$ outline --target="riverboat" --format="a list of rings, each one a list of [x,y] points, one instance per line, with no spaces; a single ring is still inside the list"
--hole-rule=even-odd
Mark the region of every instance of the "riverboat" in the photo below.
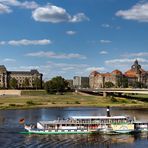
[[[66,119],[59,119],[51,121],[40,121],[35,125],[26,125],[25,123],[24,127],[26,131],[21,133],[38,134],[76,134],[95,133],[104,133],[108,134],[123,133],[129,133],[133,131],[134,131],[134,125],[129,119],[129,117],[123,116],[110,116],[110,110],[108,106],[107,111],[107,116],[71,116],[70,118]]]
[[[134,126],[134,130],[135,128],[134,132],[148,132],[148,122],[144,121],[135,121],[133,122]]]

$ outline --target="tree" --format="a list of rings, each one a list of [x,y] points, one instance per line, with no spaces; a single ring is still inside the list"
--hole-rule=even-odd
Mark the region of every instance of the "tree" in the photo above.
[[[25,89],[28,87],[29,87],[29,79],[27,78],[26,77],[22,85]]]
[[[122,86],[123,88],[127,88],[128,86],[128,78],[127,77],[123,77],[122,80]]]
[[[67,89],[68,85],[67,81],[63,78],[60,76],[58,76],[51,79],[51,80],[46,82],[45,84],[45,88],[48,93],[55,93],[56,92],[61,93],[65,91]]]
[[[117,82],[116,87],[121,87],[122,85],[122,77],[117,77]]]
[[[38,77],[36,77],[33,81],[33,87],[37,89],[42,87],[41,86],[42,84],[40,83],[42,83]]]
[[[111,82],[105,82],[105,88],[110,88],[114,87],[114,84]]]
[[[144,86],[144,84],[140,82],[135,81],[134,83],[133,81],[132,87],[137,88],[143,88]]]
[[[17,89],[18,87],[18,82],[15,78],[11,78],[9,84],[10,88]]]

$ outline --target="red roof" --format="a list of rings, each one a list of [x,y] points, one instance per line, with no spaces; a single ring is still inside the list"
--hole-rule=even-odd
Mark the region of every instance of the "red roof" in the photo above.
[[[94,71],[89,74],[92,75],[96,76],[96,75],[100,73],[96,71]]]
[[[125,76],[130,77],[135,77],[133,78],[137,77],[137,75],[135,71],[131,69],[125,72]]]
[[[111,72],[111,73],[115,75],[122,75],[122,72],[117,69]]]
[[[112,74],[108,72],[103,74],[102,75],[106,77],[110,77],[111,75]]]

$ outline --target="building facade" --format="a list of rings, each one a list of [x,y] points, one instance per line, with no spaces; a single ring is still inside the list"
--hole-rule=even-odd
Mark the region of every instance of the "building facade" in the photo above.
[[[76,88],[88,88],[89,86],[89,77],[88,77],[74,76],[73,79],[73,87]]]
[[[6,67],[4,65],[0,65],[0,88],[2,88],[7,89],[11,87],[10,85],[11,81],[15,79],[17,83],[17,87],[15,87],[19,89],[26,88],[32,88],[30,89],[37,88],[42,88],[42,77],[43,75],[36,70],[24,71],[7,71]],[[26,87],[25,83],[28,83]]]
[[[133,87],[135,83],[143,84],[144,87],[148,87],[148,71],[144,71],[146,70],[142,69],[141,64],[140,66],[137,60],[136,60],[129,70],[128,70],[124,73],[116,69],[110,73],[100,73],[96,71],[93,71],[89,76],[89,82],[90,88],[105,88],[106,86],[105,87],[106,82],[111,82],[114,86],[115,87]],[[127,85],[124,84],[127,83]]]

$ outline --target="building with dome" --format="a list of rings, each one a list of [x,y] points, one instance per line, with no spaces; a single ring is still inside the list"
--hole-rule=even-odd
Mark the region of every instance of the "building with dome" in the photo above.
[[[138,60],[135,60],[134,64],[130,67],[132,68],[128,70],[124,73],[117,69],[113,71],[110,73],[100,73],[96,71],[91,72],[89,76],[89,80],[90,88],[103,88],[107,87],[104,85],[108,82],[111,82],[114,86],[115,87],[134,87],[135,83],[141,84],[144,87],[148,87],[148,71],[146,71],[143,69],[142,68],[140,64],[139,66]]]

